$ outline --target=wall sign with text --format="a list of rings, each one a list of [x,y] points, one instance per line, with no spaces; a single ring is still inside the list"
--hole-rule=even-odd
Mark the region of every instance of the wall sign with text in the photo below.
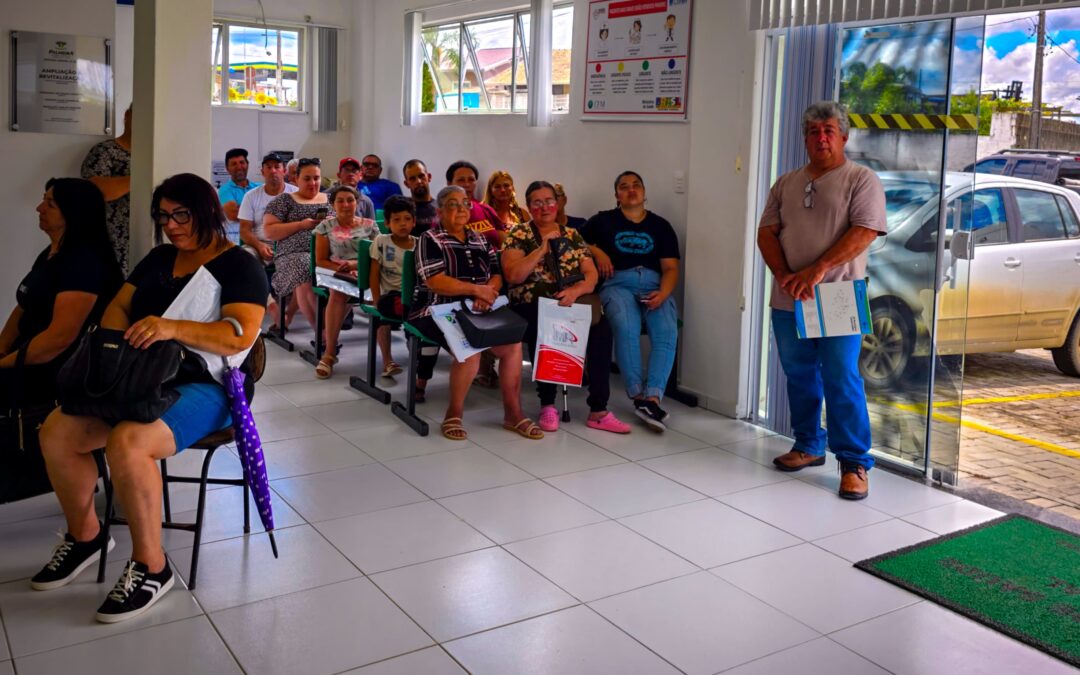
[[[691,32],[692,0],[592,0],[589,5],[586,73],[583,112],[585,118],[627,116],[631,119],[682,119],[686,118]]]
[[[111,59],[111,41],[106,38],[11,30],[10,39],[14,63],[11,73],[11,118],[8,127],[13,131],[100,135],[112,134],[113,78]]]

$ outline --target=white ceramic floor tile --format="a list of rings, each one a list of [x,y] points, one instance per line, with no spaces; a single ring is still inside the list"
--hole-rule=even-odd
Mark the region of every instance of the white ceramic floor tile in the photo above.
[[[704,572],[639,589],[589,604],[590,606],[658,655],[690,675],[712,674],[818,637],[817,633],[713,575]]]
[[[870,471],[868,475],[870,486],[869,496],[860,503],[893,516],[902,516],[960,501],[960,497],[943,490],[934,488],[904,477],[898,476],[879,469]],[[799,473],[794,475],[834,493],[839,489],[840,475],[836,472],[808,474],[804,476]]]
[[[622,675],[668,673],[679,672],[584,605],[578,606],[447,643],[445,648],[474,675],[502,675],[507,673],[545,675],[549,674],[616,673]]]
[[[391,599],[438,641],[442,642],[574,605],[575,600],[502,549],[490,548],[375,575],[371,579],[389,595]]]
[[[62,515],[22,521],[0,525],[0,583],[32,577],[50,560],[54,548],[61,543],[63,534],[66,530],[66,521]],[[110,554],[110,560],[129,556],[131,549],[131,541],[129,532],[126,527],[113,527],[111,535],[116,542],[116,546]],[[83,575],[90,575],[90,571],[86,571]]]
[[[167,472],[173,476],[186,476],[197,477],[201,476],[202,466],[206,456],[206,450],[186,449],[166,461]],[[218,449],[213,454],[208,475],[217,478],[242,478],[242,465],[231,443]],[[184,511],[196,508],[198,486],[186,484],[172,484],[170,488],[174,509],[178,511]],[[228,486],[209,484],[207,490],[224,489]]]
[[[458,494],[529,481],[533,477],[502,459],[481,448],[473,447],[459,450],[387,462],[386,466],[417,488],[432,498],[440,498]]]
[[[315,382],[314,367],[302,360],[297,352],[288,353],[275,346],[268,348],[268,356],[273,349],[278,351],[283,355],[278,358],[268,358],[267,368],[259,384],[274,386],[279,386],[290,383],[309,382]],[[308,339],[305,335],[302,339],[298,334],[290,334],[286,337],[300,348],[306,348]]]
[[[0,675],[15,675],[12,662],[9,660],[5,661],[0,661]]]
[[[822,633],[829,633],[920,601],[915,595],[854,568],[851,563],[809,544],[798,546],[712,569],[713,573]]]
[[[617,518],[702,499],[704,495],[691,490],[648,470],[634,464],[623,464],[549,478],[547,482],[573,497],[612,518]]]
[[[347,401],[358,400],[364,395],[348,386],[348,379],[344,377],[336,377],[332,379],[307,382],[300,382],[275,385],[275,391],[289,400],[297,406],[312,406],[337,403]]]
[[[126,560],[117,558],[106,566],[105,582],[96,584],[96,565],[66,587],[45,592],[31,590],[25,579],[0,585],[0,613],[4,615],[5,626],[12,654],[16,658],[125,633],[198,615],[202,613],[191,594],[179,581],[169,593],[165,595],[151,611],[130,621],[106,625],[93,620],[94,614],[123,571]]]
[[[718,500],[765,522],[807,540],[824,537],[890,519],[888,515],[809,485],[801,481],[795,480],[757,488],[720,497]]]
[[[827,638],[821,638],[816,640],[791,648],[724,672],[725,675],[888,675],[888,672]]]
[[[309,522],[314,522],[374,511],[426,500],[428,498],[380,464],[370,464],[363,466],[275,481],[271,486]]]
[[[563,430],[546,436],[538,445],[535,441],[523,440],[485,446],[488,450],[539,478],[544,478],[623,463],[627,460],[577,436]]]
[[[4,524],[26,520],[41,518],[62,513],[59,503],[53,493],[47,493],[36,497],[0,505],[0,524]]]
[[[327,427],[305,414],[299,409],[284,410],[262,413],[257,413],[253,415],[260,438],[264,444],[276,441],[325,434],[330,431]]]
[[[360,572],[310,526],[300,526],[274,532],[280,557],[274,559],[269,542],[265,536],[231,539],[202,545],[195,594],[201,606],[207,611],[215,611],[361,576]],[[185,561],[190,557],[189,549],[169,554]],[[177,570],[184,577],[188,572],[187,564],[181,564]]]
[[[651,542],[616,522],[608,521],[518,542],[505,546],[508,551],[582,601],[587,602],[668,579],[693,573],[697,570],[695,566]]]
[[[8,646],[8,640],[6,637],[2,618],[0,618],[0,662],[11,660],[11,655]]]
[[[703,500],[624,518],[619,521],[630,528],[700,567],[708,568],[800,544],[802,540],[713,500]]]
[[[302,409],[305,413],[336,432],[341,432],[373,426],[384,426],[395,420],[392,415],[388,406],[380,403],[364,395],[361,399],[335,403],[308,404],[304,402]]]
[[[243,488],[231,487],[207,492],[202,539],[203,544],[243,536]],[[282,499],[271,491],[271,503],[275,528],[279,530],[304,524],[304,519]],[[193,533],[173,530],[162,530],[162,545],[169,553],[193,546]],[[264,530],[254,499],[249,495],[250,537],[256,540],[265,539]],[[195,523],[197,510],[178,512],[173,509],[173,521]],[[115,529],[126,532],[126,528]]]
[[[109,675],[117,673],[153,673],[157,675],[190,675],[196,662],[199,675],[233,674],[242,672],[205,616],[188,619],[43,653],[15,660],[19,675],[54,675],[58,673],[77,672],[81,675]]]
[[[897,675],[954,675],[958,673],[1036,673],[1040,675],[1075,674],[1077,670],[1048,655],[930,602],[921,603],[852,627],[830,636],[836,641]],[[925,648],[912,648],[919,644]],[[931,649],[925,645],[937,645]]]
[[[272,480],[304,475],[363,465],[372,463],[373,459],[337,434],[329,433],[324,435],[309,436],[265,443],[263,447],[268,476]]]
[[[437,424],[431,426],[429,435],[422,438],[399,421],[395,419],[385,424],[340,432],[341,436],[370,456],[382,462],[454,450],[459,450],[477,446],[470,441],[456,441],[442,437]]]
[[[434,502],[428,501],[390,509],[317,523],[316,527],[327,539],[367,574],[450,556],[491,546],[492,542],[454,515]]]
[[[673,414],[665,423],[669,428],[706,442],[710,445],[720,445],[734,443],[769,435],[773,433],[763,427],[737,420],[703,409],[697,409],[677,414]]]
[[[751,440],[719,443],[718,447],[772,469],[774,458],[791,450],[793,445],[793,439],[777,435],[770,435],[755,438]],[[826,465],[818,467],[807,467],[793,475],[804,475],[815,473],[837,473],[837,465],[835,456],[830,452],[826,452]]]
[[[710,448],[642,461],[641,465],[699,492],[713,497],[780,482],[792,480],[791,476],[722,450]]]
[[[897,519],[875,524],[815,541],[814,544],[853,563],[921,542],[936,537],[934,533],[901,520]]]
[[[976,503],[965,500],[904,516],[904,520],[923,528],[939,534],[946,534],[974,526],[1004,515],[1002,512],[981,505]]]
[[[361,668],[349,671],[346,673],[358,675],[465,675],[465,671],[460,668],[440,647],[432,647]]]
[[[215,613],[211,618],[227,644],[247,673],[337,673],[347,669],[382,660],[430,645],[432,641],[403,613],[366,579],[355,579],[349,581],[291,594]]]
[[[708,443],[671,429],[663,433],[657,433],[650,430],[635,417],[623,419],[634,428],[630,434],[615,434],[586,427],[568,427],[569,431],[594,444],[604,448],[626,459],[635,461],[707,447]]]
[[[259,413],[270,412],[295,408],[294,404],[285,397],[275,391],[271,385],[261,383],[256,383],[256,388],[255,395],[250,403],[250,407],[253,413]]]
[[[533,481],[444,498],[439,502],[495,542],[501,544],[603,521],[606,517],[541,481]]]

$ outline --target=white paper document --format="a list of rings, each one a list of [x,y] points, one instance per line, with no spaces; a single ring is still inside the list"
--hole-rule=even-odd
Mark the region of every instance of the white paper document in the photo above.
[[[858,280],[823,283],[816,286],[814,290],[815,298],[809,301],[795,301],[795,314],[797,331],[799,338],[813,338],[868,334],[872,333],[872,327],[865,280]]]
[[[202,265],[195,273],[193,277],[181,291],[163,314],[163,318],[207,323],[221,320],[220,302],[221,298],[221,286],[214,276]],[[220,383],[224,384],[224,364],[220,355],[211,352],[195,349],[189,345],[184,345],[191,351],[198,354],[205,360],[209,373]],[[251,347],[239,353],[227,357],[230,367],[238,367],[242,365]]]

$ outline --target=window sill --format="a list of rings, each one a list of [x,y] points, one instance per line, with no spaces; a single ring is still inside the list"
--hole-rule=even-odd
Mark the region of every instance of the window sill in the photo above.
[[[234,110],[246,110],[277,114],[296,115],[307,115],[308,111],[281,107],[275,107],[254,105],[226,104],[211,103],[212,109],[216,108]]]
[[[518,117],[527,115],[525,111],[516,112],[504,111],[473,111],[471,112],[422,112],[420,117],[429,117],[433,118],[446,117],[482,117],[503,116],[507,117],[511,116]],[[552,115],[565,115],[569,114],[570,110],[561,110],[557,111],[552,111]]]

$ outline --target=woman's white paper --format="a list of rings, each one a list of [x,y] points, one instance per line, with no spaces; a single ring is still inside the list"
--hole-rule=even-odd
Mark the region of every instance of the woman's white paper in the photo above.
[[[214,276],[202,265],[164,313],[162,318],[207,323],[220,321],[222,317],[220,308],[221,294],[221,286]],[[203,358],[212,377],[223,385],[225,365],[221,355],[197,349],[185,344],[187,348]],[[230,367],[238,367],[243,363],[251,347],[226,358]]]
[[[456,321],[453,312],[462,308],[460,302],[432,305],[431,310],[431,316],[445,337],[452,354],[459,363],[463,362],[472,356],[481,352],[486,348],[475,348],[468,342]],[[494,310],[508,304],[508,297],[500,295],[490,309]],[[472,300],[470,299],[465,302],[471,311],[472,308]]]

